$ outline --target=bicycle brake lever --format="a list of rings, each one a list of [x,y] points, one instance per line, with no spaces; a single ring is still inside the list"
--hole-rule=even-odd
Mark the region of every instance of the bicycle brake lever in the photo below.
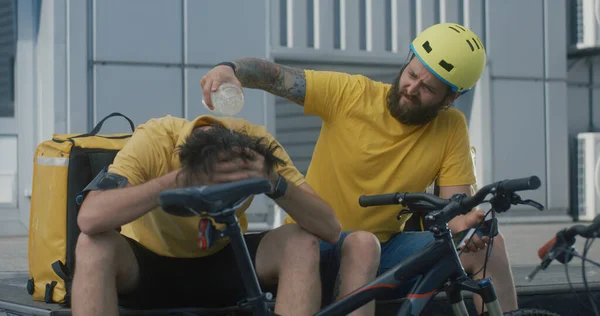
[[[544,270],[548,267],[552,260],[553,259],[547,258],[546,258],[525,278],[527,281],[531,282],[535,276],[539,271]]]
[[[533,200],[529,199],[525,200],[521,200],[520,203],[520,204],[527,205],[531,206],[539,210],[539,211],[543,211],[544,210],[544,206],[541,204]]]
[[[560,256],[562,252],[556,249],[551,249],[546,255],[539,265],[525,278],[527,281],[531,282],[537,273],[542,270],[546,270],[546,269],[554,259],[555,261],[559,255]]]
[[[409,209],[404,209],[400,211],[397,215],[397,220],[400,220],[401,216],[407,214],[413,214],[417,212],[418,211],[414,211]]]
[[[544,209],[544,207],[542,204],[535,201],[531,199],[523,200],[518,194],[514,193],[512,194],[512,198],[513,204],[529,205],[541,211],[545,210]]]

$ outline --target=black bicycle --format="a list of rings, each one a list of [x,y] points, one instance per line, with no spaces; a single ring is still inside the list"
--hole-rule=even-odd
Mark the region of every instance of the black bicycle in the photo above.
[[[590,291],[585,271],[585,264],[590,263],[596,266],[600,267],[600,263],[590,260],[587,256],[593,242],[600,234],[600,215],[596,215],[592,223],[588,225],[578,224],[563,229],[557,232],[555,236],[538,250],[538,256],[542,261],[536,268],[527,278],[530,282],[540,270],[544,270],[555,260],[565,265],[565,272],[572,291],[576,294],[571,283],[568,271],[568,263],[575,257],[581,258],[583,283],[591,305],[590,311],[596,316],[600,315],[600,313]],[[580,255],[574,247],[577,235],[586,239],[583,249],[583,255]],[[581,305],[587,305],[580,301]]]
[[[447,223],[456,216],[470,212],[475,206],[488,201],[492,207],[490,212],[495,219],[495,214],[507,211],[512,205],[525,204],[543,210],[543,206],[532,200],[523,200],[514,192],[539,188],[540,182],[539,177],[533,177],[495,182],[481,188],[475,195],[470,197],[458,194],[448,199],[443,199],[431,194],[423,193],[394,193],[360,197],[359,204],[364,207],[379,205],[402,205],[408,208],[405,212],[429,212],[424,217],[427,225],[434,236],[434,241],[371,282],[366,284],[344,298],[327,306],[315,315],[323,316],[346,315],[373,300],[393,290],[405,281],[416,277],[416,281],[396,315],[419,315],[434,296],[444,290],[455,315],[469,315],[461,291],[467,291],[480,294],[490,316],[509,315],[558,315],[547,311],[532,309],[524,309],[502,314],[491,279],[473,280],[468,276],[461,264],[452,235]],[[274,315],[268,306],[273,296],[269,293],[263,293],[260,286],[234,210],[241,206],[253,195],[263,194],[272,190],[270,182],[264,179],[250,179],[241,181],[211,186],[190,187],[165,191],[160,194],[160,202],[164,211],[177,216],[190,216],[211,217],[218,223],[225,224],[226,229],[216,232],[218,238],[229,237],[245,286],[247,297],[240,305],[251,309],[255,315]],[[489,201],[484,200],[490,193],[492,197]],[[494,243],[491,237],[490,244]]]

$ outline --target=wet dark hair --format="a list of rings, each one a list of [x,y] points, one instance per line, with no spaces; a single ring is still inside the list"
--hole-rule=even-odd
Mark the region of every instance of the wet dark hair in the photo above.
[[[244,160],[252,160],[255,154],[250,151],[241,149],[251,149],[263,156],[266,170],[272,171],[275,166],[285,164],[285,162],[273,153],[281,146],[275,144],[268,144],[265,137],[261,137],[251,136],[244,132],[240,131],[234,131],[219,124],[212,124],[210,129],[196,130],[190,134],[182,145],[178,146],[177,150],[181,164],[181,170],[177,177],[179,183],[179,176],[184,176],[184,185],[188,186],[202,173],[209,175],[213,173],[215,166],[219,160],[219,154],[223,153],[232,158],[240,158]]]

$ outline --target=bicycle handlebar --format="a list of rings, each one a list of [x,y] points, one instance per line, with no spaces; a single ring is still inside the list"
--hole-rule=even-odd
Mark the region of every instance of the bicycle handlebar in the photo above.
[[[547,254],[557,243],[561,244],[565,244],[572,245],[576,236],[580,236],[586,238],[596,237],[596,235],[600,233],[600,215],[597,215],[594,219],[592,223],[588,225],[584,225],[580,224],[574,225],[567,229],[563,229],[558,232],[554,237],[539,248],[538,253],[538,257],[543,260]]]
[[[399,204],[408,205],[419,202],[427,202],[439,210],[435,215],[427,215],[432,219],[438,219],[446,222],[458,215],[467,213],[476,206],[482,203],[485,197],[491,193],[513,193],[517,191],[534,190],[540,187],[541,182],[537,175],[525,178],[504,180],[495,182],[487,185],[478,190],[475,195],[471,196],[461,195],[456,195],[448,199],[441,198],[433,194],[425,193],[399,193],[401,192],[373,195],[363,195],[359,197],[359,205],[365,207],[383,205],[394,205]]]

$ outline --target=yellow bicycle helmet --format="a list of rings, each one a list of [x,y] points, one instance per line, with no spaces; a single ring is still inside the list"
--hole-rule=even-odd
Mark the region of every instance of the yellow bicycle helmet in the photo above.
[[[411,50],[418,59],[434,74],[442,81],[449,85],[453,91],[463,94],[474,87],[483,72],[486,62],[486,55],[484,46],[478,36],[470,30],[465,27],[455,23],[443,23],[433,25],[426,29],[414,39],[410,46]]]

